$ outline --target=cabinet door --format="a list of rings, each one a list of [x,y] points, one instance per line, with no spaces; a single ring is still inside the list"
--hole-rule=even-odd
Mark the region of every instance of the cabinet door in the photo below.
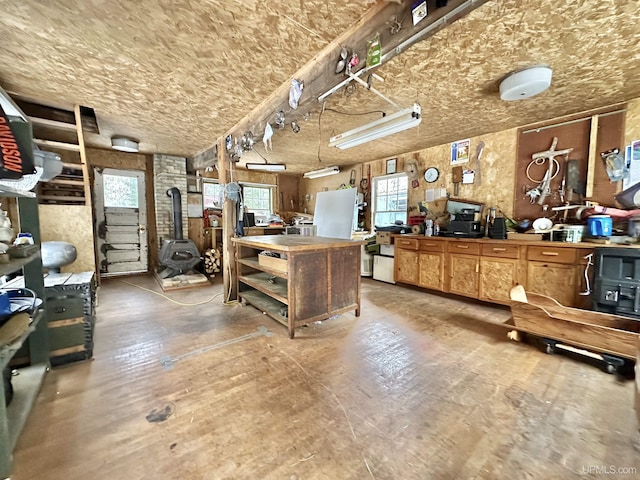
[[[460,295],[476,298],[478,297],[479,271],[479,257],[463,255],[450,255],[449,258],[449,292]]]
[[[419,252],[419,273],[418,284],[422,287],[442,291],[444,286],[443,284],[444,274],[444,255],[440,253]]]
[[[395,281],[403,283],[417,284],[418,280],[418,253],[414,251],[402,249],[396,249],[395,259],[396,273]]]
[[[480,275],[479,298],[486,301],[509,304],[510,299],[510,289],[517,284],[518,260],[514,259],[482,257],[480,263]]]
[[[529,262],[527,272],[527,285],[526,290],[532,292],[548,296],[555,299],[564,306],[574,306],[575,296],[575,275],[576,267],[572,265],[559,264],[536,262]]]

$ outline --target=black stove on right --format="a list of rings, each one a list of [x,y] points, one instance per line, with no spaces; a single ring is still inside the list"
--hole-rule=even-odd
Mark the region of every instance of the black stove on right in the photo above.
[[[592,310],[631,317],[640,320],[640,249],[609,247],[594,248],[594,288],[592,294]]]

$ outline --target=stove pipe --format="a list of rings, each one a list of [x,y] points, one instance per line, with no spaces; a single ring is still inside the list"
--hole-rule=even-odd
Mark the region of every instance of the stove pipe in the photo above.
[[[177,187],[173,187],[168,189],[166,193],[168,196],[172,198],[172,207],[174,230],[174,239],[179,240],[183,240],[182,210],[181,207],[181,196],[180,191]]]

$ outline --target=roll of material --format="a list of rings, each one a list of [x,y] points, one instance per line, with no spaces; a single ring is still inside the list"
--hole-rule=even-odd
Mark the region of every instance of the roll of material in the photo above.
[[[424,234],[424,226],[423,224],[419,224],[417,225],[413,225],[412,228],[412,233],[418,235]]]

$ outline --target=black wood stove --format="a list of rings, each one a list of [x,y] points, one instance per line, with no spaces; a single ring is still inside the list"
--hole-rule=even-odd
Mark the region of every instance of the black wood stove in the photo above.
[[[594,249],[594,262],[595,266],[594,281],[594,288],[592,296],[592,310],[631,317],[640,320],[640,253],[638,249],[612,247],[600,247]]]
[[[195,244],[192,240],[184,240],[183,236],[181,195],[178,188],[174,187],[165,192],[172,198],[172,207],[174,231],[174,239],[168,239],[164,241],[160,251],[159,262],[161,266],[158,273],[161,278],[169,278],[181,274],[189,273],[201,260],[200,254]]]

